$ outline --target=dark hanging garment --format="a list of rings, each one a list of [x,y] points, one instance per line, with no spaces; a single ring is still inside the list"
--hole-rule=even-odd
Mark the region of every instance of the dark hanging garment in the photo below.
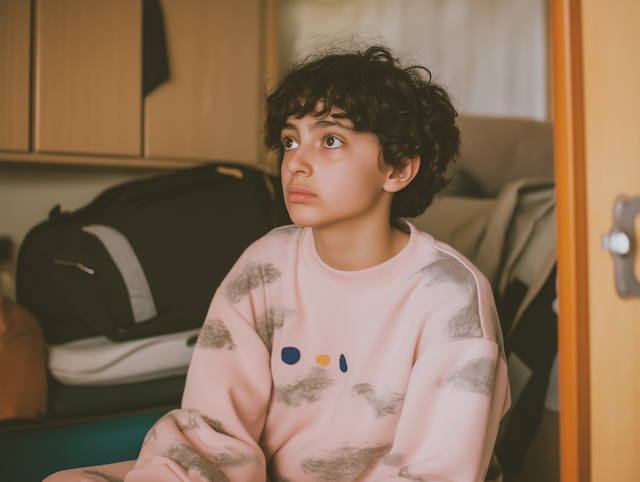
[[[519,472],[523,469],[527,452],[540,426],[552,367],[558,351],[557,316],[552,307],[554,301],[557,297],[556,288],[556,266],[551,272],[531,303],[526,308],[511,335],[506,338],[505,347],[509,363],[524,364],[531,374],[518,398],[513,399],[509,414],[503,419],[504,433],[496,445],[496,453],[503,469],[507,472]],[[506,334],[515,314],[511,306],[514,302],[520,304],[528,287],[516,279],[505,291],[505,296],[496,304],[503,323],[503,328]]]

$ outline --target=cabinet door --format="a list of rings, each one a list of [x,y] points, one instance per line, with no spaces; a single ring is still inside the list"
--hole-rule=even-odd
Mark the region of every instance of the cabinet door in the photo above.
[[[231,161],[245,163],[258,163],[260,148],[260,109],[264,88],[261,9],[264,2],[258,0],[162,0],[169,60],[169,80],[145,97],[145,156],[157,158],[182,158]]]
[[[142,11],[141,0],[120,0],[98,1],[76,0],[37,0],[36,16],[35,126],[35,150],[43,152],[84,153],[108,155],[141,156],[141,121],[142,101],[141,72],[142,58],[141,45]]]
[[[31,0],[0,0],[0,150],[23,151],[29,151],[30,87],[30,50],[31,28]]]

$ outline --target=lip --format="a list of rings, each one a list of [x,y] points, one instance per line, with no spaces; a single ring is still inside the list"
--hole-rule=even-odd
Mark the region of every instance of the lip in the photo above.
[[[304,202],[309,201],[317,197],[313,192],[301,186],[295,185],[290,185],[287,189],[288,195],[287,200],[291,202]]]
[[[301,186],[295,185],[289,185],[287,189],[288,193],[300,193],[310,195],[315,195],[313,192]]]

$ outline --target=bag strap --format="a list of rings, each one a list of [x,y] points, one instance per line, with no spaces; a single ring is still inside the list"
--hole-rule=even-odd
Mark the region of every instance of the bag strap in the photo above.
[[[86,225],[81,230],[97,237],[105,247],[123,277],[129,296],[135,322],[140,323],[156,317],[157,313],[151,290],[142,267],[131,245],[124,235],[113,227],[102,225]]]

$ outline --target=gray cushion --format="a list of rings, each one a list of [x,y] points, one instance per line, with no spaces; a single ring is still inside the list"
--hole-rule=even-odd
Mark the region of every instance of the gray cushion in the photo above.
[[[553,133],[552,124],[528,119],[496,117],[460,116],[458,123],[462,138],[461,154],[453,169],[453,176],[451,184],[447,191],[447,195],[463,195],[475,197],[495,197],[503,186],[512,181],[523,178],[533,178],[554,179],[553,150]]]

